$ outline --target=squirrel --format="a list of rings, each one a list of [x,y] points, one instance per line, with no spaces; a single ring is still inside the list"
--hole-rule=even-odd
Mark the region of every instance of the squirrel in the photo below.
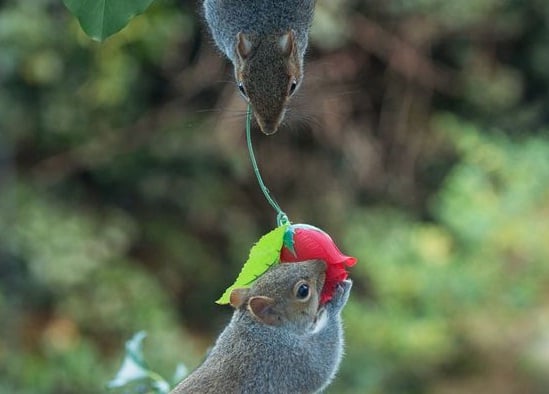
[[[234,289],[230,296],[230,303],[235,309],[231,321],[220,335],[203,363],[173,390],[171,394],[194,393],[206,394],[231,393],[292,394],[301,393],[315,393],[324,389],[333,379],[338,369],[343,353],[343,333],[340,313],[348,299],[352,284],[350,280],[341,281],[337,286],[332,299],[324,305],[320,305],[320,296],[325,280],[326,265],[321,259],[295,263],[280,263],[272,267],[249,288]]]
[[[303,75],[303,59],[308,43],[308,32],[312,22],[316,0],[204,0],[203,7],[204,15],[216,45],[233,63],[236,82],[240,93],[251,106],[255,117],[263,133],[268,135],[276,132],[283,119],[289,99],[300,86]]]

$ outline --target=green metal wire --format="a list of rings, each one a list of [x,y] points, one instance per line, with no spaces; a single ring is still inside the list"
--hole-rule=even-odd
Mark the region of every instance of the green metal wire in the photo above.
[[[288,217],[282,210],[278,204],[270,194],[269,190],[265,185],[262,179],[255,157],[252,144],[251,137],[251,128],[252,110],[249,104],[247,109],[246,126],[246,135],[247,143],[249,154],[253,169],[260,187],[266,199],[276,212],[277,214],[277,222],[278,226],[290,223]]]

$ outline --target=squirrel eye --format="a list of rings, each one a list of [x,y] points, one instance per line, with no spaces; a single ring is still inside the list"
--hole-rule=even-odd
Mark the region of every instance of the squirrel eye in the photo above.
[[[296,297],[300,299],[306,299],[309,295],[309,289],[310,291],[309,285],[305,283],[302,283],[297,287],[296,292]]]
[[[248,98],[244,85],[242,82],[238,82],[238,88],[241,94],[246,98]]]
[[[289,93],[289,95],[292,95],[295,91],[297,87],[297,80],[295,79],[293,79],[290,84]]]

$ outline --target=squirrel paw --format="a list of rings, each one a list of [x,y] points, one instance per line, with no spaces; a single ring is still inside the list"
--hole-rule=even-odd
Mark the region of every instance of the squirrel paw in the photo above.
[[[352,286],[352,280],[347,279],[338,283],[336,287],[332,298],[326,305],[326,307],[337,312],[338,312],[344,307],[348,300]]]

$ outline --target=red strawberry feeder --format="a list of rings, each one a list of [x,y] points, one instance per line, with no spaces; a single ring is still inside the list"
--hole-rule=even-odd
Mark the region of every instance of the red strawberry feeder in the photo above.
[[[280,255],[280,263],[287,263],[318,259],[326,262],[327,266],[325,283],[321,295],[321,304],[324,304],[331,299],[338,283],[348,278],[348,273],[345,267],[350,267],[356,264],[357,259],[343,254],[328,234],[319,228],[305,224],[296,224],[289,226],[284,235],[284,240]]]

